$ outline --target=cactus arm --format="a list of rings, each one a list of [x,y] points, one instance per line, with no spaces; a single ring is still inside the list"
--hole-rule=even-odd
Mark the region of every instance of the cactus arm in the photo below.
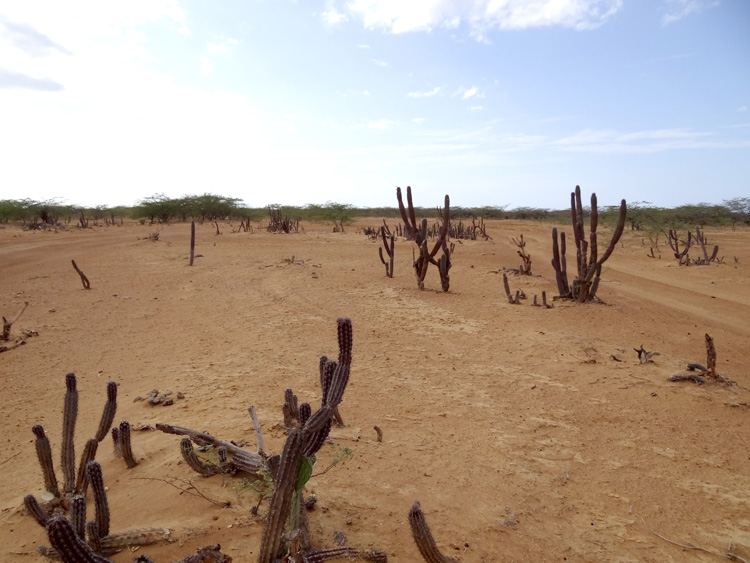
[[[75,488],[76,494],[85,495],[88,484],[86,473],[87,462],[94,461],[99,443],[97,439],[91,439],[87,441],[80,460]]]
[[[26,495],[23,501],[26,509],[33,518],[43,527],[45,527],[50,519],[49,515],[41,506],[33,495]]]
[[[95,437],[98,442],[101,442],[107,435],[112,425],[116,413],[117,383],[110,381],[107,385],[107,401],[105,404],[99,426]]]
[[[122,454],[128,469],[135,467],[137,463],[132,451],[131,436],[131,428],[129,422],[126,420],[122,420],[119,426],[120,432],[119,431]]]
[[[60,497],[60,492],[57,479],[54,470],[50,443],[41,425],[33,425],[32,431],[36,437],[35,445],[37,454],[43,474],[45,485],[45,489],[56,497]]]
[[[421,508],[419,501],[414,501],[408,517],[412,532],[412,535],[423,559],[428,563],[456,563],[455,559],[445,556],[440,552],[428,526]]]
[[[101,467],[99,463],[95,461],[90,461],[86,468],[89,484],[90,484],[94,495],[95,509],[95,519],[97,527],[97,531],[100,538],[109,535],[109,530],[110,516]]]

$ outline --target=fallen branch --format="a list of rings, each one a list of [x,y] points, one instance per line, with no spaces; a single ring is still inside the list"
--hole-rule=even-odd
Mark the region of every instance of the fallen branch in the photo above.
[[[640,518],[645,528],[654,535],[667,542],[687,550],[691,550],[700,551],[715,556],[732,561],[738,561],[742,563],[750,563],[747,559],[739,556],[733,552],[733,545],[731,541],[728,547],[726,554],[719,553],[690,543],[683,544],[670,539],[658,533],[649,527],[643,517]]]

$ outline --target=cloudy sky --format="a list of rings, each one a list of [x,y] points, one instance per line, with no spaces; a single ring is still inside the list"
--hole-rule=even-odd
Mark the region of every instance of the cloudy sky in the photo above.
[[[587,194],[595,190],[601,203],[614,204],[621,198],[668,206],[750,196],[750,3],[745,0],[409,0],[134,0],[113,2],[102,0],[0,0],[0,199],[59,199],[79,205],[129,205],[158,192],[171,197],[208,192],[240,198],[248,205],[344,202],[362,206],[395,206],[395,186],[412,185],[417,206],[437,206],[446,192],[455,204],[564,208],[576,183]]]

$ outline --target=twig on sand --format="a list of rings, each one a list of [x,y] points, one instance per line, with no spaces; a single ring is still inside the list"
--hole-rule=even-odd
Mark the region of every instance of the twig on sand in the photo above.
[[[211,498],[202,493],[192,482],[192,480],[188,480],[176,479],[170,480],[158,478],[137,477],[133,479],[156,481],[159,481],[167,484],[181,491],[191,495],[203,498],[211,503],[224,508],[231,506],[231,503],[227,501],[223,502]],[[187,486],[184,488],[179,486],[174,482],[178,482]]]
[[[734,545],[730,541],[726,554],[715,552],[710,550],[690,543],[684,544],[674,541],[660,534],[648,526],[644,518],[641,516],[641,520],[645,528],[654,535],[667,542],[687,550],[694,550],[699,551],[718,557],[732,561],[737,561],[741,563],[750,563],[747,559],[741,557],[733,552]]]

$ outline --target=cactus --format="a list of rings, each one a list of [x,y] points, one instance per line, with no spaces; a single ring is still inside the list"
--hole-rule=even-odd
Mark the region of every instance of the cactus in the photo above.
[[[132,452],[131,437],[131,431],[129,422],[126,420],[122,420],[119,426],[119,438],[121,446],[122,455],[126,463],[128,470],[134,467],[138,464]]]
[[[41,425],[33,425],[32,431],[36,437],[35,444],[38,458],[42,469],[45,485],[45,489],[56,497],[60,497],[60,493],[56,476],[54,470],[50,443]]]
[[[624,229],[627,209],[625,199],[621,201],[617,225],[607,248],[599,258],[597,239],[598,211],[596,194],[591,195],[590,229],[589,242],[585,238],[583,210],[580,187],[576,186],[575,191],[571,193],[571,214],[576,251],[577,277],[568,285],[565,255],[565,239],[562,233],[559,249],[557,239],[557,229],[553,228],[552,232],[553,242],[553,254],[552,265],[555,270],[559,294],[560,298],[569,298],[581,303],[591,302],[595,299],[600,279],[602,265],[610,256]]]
[[[408,517],[412,532],[413,537],[421,555],[427,563],[456,563],[456,559],[443,555],[438,548],[436,543],[428,526],[419,501],[414,501]]]
[[[338,559],[359,559],[375,563],[387,563],[387,557],[385,553],[377,549],[361,550],[351,547],[345,547],[337,547],[319,550],[312,550],[304,553],[304,563],[322,563],[326,561]]]
[[[113,454],[115,458],[123,458],[122,451],[122,443],[121,445],[119,427],[114,426],[116,427],[112,427],[111,432],[113,443]]]
[[[47,525],[47,532],[50,543],[57,552],[64,563],[110,563],[108,560],[93,553],[90,547],[78,536],[70,522],[62,517],[55,517],[50,520]]]
[[[75,475],[74,433],[77,416],[78,402],[78,395],[76,383],[76,378],[74,373],[68,373],[66,376],[66,393],[64,401],[63,436],[61,450],[61,463],[63,471],[64,481],[63,489],[65,493],[72,493],[75,487],[76,476]]]
[[[395,238],[388,228],[384,221],[384,226],[380,228],[380,233],[382,240],[383,247],[379,247],[379,256],[381,261],[385,267],[387,277],[393,278],[394,254]],[[388,257],[388,261],[386,262],[383,251],[385,248],[385,253]]]
[[[95,438],[99,443],[105,438],[111,427],[116,413],[117,383],[110,381],[107,385],[107,399]]]
[[[404,225],[404,229],[406,237],[413,240],[417,244],[418,254],[413,263],[418,287],[424,290],[424,281],[429,264],[431,263],[439,267],[438,261],[434,257],[442,247],[445,255],[444,241],[446,241],[450,224],[450,200],[448,195],[445,196],[444,206],[441,212],[442,223],[437,238],[438,239],[430,252],[427,247],[428,232],[427,227],[427,220],[423,219],[418,228],[416,221],[416,216],[413,204],[410,186],[407,186],[407,198],[408,212],[403,203],[401,188],[397,186],[397,198],[400,212]],[[447,277],[447,270],[449,266],[449,255],[444,262],[444,268],[441,274],[441,284],[446,292],[450,281]],[[442,277],[444,271],[446,278]]]
[[[298,429],[292,429],[285,443],[281,458],[280,466],[275,479],[273,496],[272,496],[260,548],[258,563],[271,563],[278,556],[285,524],[291,507],[292,495],[296,483],[299,470],[299,464],[302,457],[303,441],[302,431]]]

